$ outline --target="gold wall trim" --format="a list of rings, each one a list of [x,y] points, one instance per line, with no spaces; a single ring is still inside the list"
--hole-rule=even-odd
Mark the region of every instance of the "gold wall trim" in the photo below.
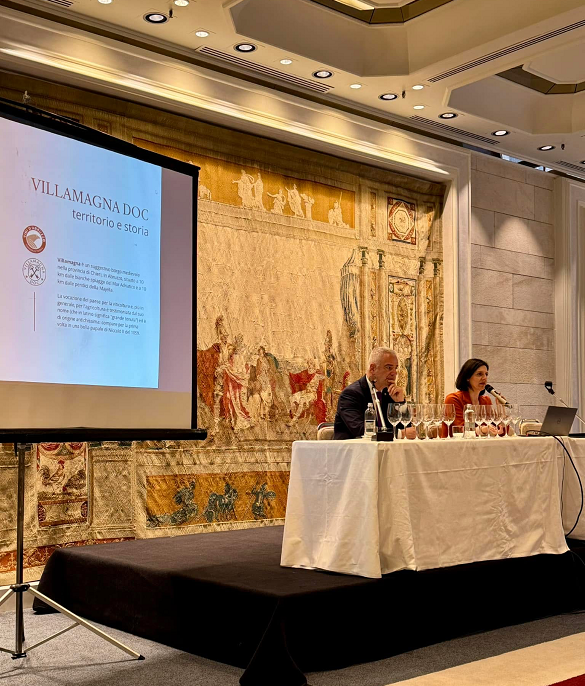
[[[311,0],[315,3],[349,16],[365,23],[373,25],[392,24],[402,24],[447,4],[453,0],[415,0],[398,8],[374,8],[370,10],[359,10],[336,0]]]

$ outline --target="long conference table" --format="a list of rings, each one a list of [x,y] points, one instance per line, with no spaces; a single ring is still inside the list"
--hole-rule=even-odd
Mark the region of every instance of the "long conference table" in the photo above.
[[[560,443],[552,437],[498,437],[472,440],[405,440],[387,443],[359,439],[344,441],[296,441],[293,447],[281,565],[377,578],[384,574],[402,569],[419,570],[490,560],[567,552],[565,533],[574,525],[582,501],[578,481]],[[585,482],[585,439],[562,438],[564,442]],[[585,514],[570,536],[585,539]]]

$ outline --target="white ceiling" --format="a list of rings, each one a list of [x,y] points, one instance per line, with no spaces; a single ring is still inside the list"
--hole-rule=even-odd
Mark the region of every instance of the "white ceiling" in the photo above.
[[[136,78],[142,78],[127,45],[153,55],[158,83],[173,86],[177,64],[196,64],[242,77],[308,101],[322,103],[378,120],[382,118],[547,166],[568,171],[561,161],[585,170],[585,92],[549,96],[495,75],[517,66],[556,83],[585,82],[585,0],[454,0],[403,24],[371,25],[307,0],[192,0],[187,8],[176,7],[170,0],[114,0],[107,6],[95,0],[74,0],[68,9],[50,0],[0,0],[0,68],[35,74],[42,65],[42,74],[57,81],[71,82],[71,74],[84,69],[94,88],[106,82],[113,69],[133,76],[123,97],[132,98]],[[174,18],[162,25],[149,25],[142,17],[151,10],[167,14],[172,7]],[[236,53],[233,46],[245,40],[254,43],[258,48],[251,54]],[[407,0],[366,1],[373,7],[396,7],[408,4]],[[333,76],[323,82],[311,76],[318,69],[331,69]],[[393,92],[400,97],[388,103],[379,99],[380,93]],[[496,140],[491,133],[503,127],[512,133]],[[442,112],[454,111],[459,117],[448,121],[438,118]],[[540,153],[538,146],[554,144],[554,151]],[[327,86],[328,91],[317,96],[310,89]],[[199,39],[194,32],[207,30],[210,36]],[[283,57],[293,60],[289,66],[279,63]],[[416,83],[425,86],[421,91],[411,89]]]

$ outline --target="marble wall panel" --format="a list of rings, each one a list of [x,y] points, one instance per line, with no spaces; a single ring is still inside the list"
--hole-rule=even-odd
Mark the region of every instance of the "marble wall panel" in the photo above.
[[[516,181],[504,178],[476,170],[472,170],[472,206],[489,210],[495,209],[500,213],[528,219],[535,219],[534,209],[535,187]]]
[[[482,154],[476,156],[476,170],[501,177],[517,181],[521,183],[526,183],[526,175],[527,167],[516,163],[500,159],[489,155]]]
[[[551,313],[546,313],[520,310],[508,308],[487,306],[475,304],[472,311],[472,320],[476,322],[483,321],[534,327],[545,329],[554,329],[554,315]]]
[[[534,221],[528,221],[523,218],[495,212],[494,244],[496,248],[554,258],[554,227],[550,224]]]
[[[494,228],[495,224],[493,211],[481,209],[476,207],[472,207],[471,222],[471,243],[481,245],[494,246]]]
[[[513,307],[513,275],[484,269],[472,268],[472,303],[476,304],[489,305],[501,307]]]
[[[491,322],[474,322],[473,331],[473,344],[496,346],[503,346],[509,348],[519,348],[545,350],[552,350],[554,346],[554,331],[550,329],[544,329],[522,326],[495,323]]]
[[[513,275],[513,307],[519,309],[553,313],[554,311],[554,285],[551,280],[518,275]]]
[[[479,248],[479,263],[471,265],[486,269],[528,276],[543,277],[545,272],[545,258],[535,255],[526,254],[483,246],[471,246]]]
[[[545,188],[552,191],[554,186],[555,175],[553,174],[526,167],[526,183],[543,188]]]
[[[534,220],[551,224],[554,222],[554,199],[552,191],[538,187],[534,187]]]

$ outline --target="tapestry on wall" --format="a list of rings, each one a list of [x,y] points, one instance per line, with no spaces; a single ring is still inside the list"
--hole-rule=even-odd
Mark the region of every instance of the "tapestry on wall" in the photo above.
[[[205,442],[145,442],[124,446],[60,444],[35,447],[32,479],[27,479],[27,541],[38,541],[27,553],[27,565],[42,565],[56,546],[283,523],[292,441],[315,438],[319,422],[333,421],[340,392],[364,373],[370,349],[378,345],[395,347],[400,360],[399,379],[411,400],[438,403],[443,393],[442,185],[146,108],[100,96],[105,109],[97,110],[93,98],[69,88],[64,95],[51,83],[35,103],[148,149],[200,167],[197,215],[197,422],[209,432]],[[0,548],[0,571],[12,567],[15,542],[8,522]],[[12,75],[3,83],[2,96],[12,97],[31,87]],[[6,483],[16,484],[16,464],[9,448],[0,457],[10,469],[0,470]],[[13,93],[6,89],[8,81],[18,83]]]
[[[87,475],[88,465],[88,447],[86,443],[45,443],[36,445],[37,512],[39,527],[46,527],[85,523],[88,518],[88,479]]]

